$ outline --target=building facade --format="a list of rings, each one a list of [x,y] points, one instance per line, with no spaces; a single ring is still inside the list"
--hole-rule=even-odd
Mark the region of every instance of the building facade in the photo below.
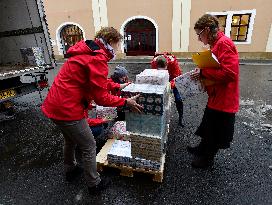
[[[272,15],[268,8],[272,8],[272,0],[266,0],[251,1],[233,0],[223,1],[201,0],[139,0],[135,1],[131,0],[61,0],[57,1],[49,0],[44,0],[45,9],[55,55],[64,56],[70,46],[83,39],[93,39],[94,35],[101,27],[108,26],[116,27],[124,37],[119,56],[152,55],[156,52],[169,51],[174,53],[179,56],[188,57],[194,52],[202,50],[202,43],[198,41],[197,37],[193,28],[195,23],[199,17],[206,13],[214,14],[219,18],[222,31],[234,41],[241,56],[256,58],[272,58]]]

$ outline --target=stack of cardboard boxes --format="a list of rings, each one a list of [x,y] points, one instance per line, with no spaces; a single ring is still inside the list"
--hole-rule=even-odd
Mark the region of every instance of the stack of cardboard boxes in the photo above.
[[[164,147],[168,131],[168,127],[170,111],[170,102],[169,98],[170,96],[169,75],[167,71],[163,70],[158,70],[148,69],[136,76],[136,84],[131,84],[122,90],[122,96],[127,97],[136,96],[134,95],[141,94],[137,101],[140,104],[144,107],[143,112],[140,114],[131,112],[129,109],[125,110],[126,130],[129,134],[129,137],[131,141],[131,156],[126,155],[126,162],[128,157],[130,158],[129,166],[141,168],[146,168],[158,170],[162,162],[162,158],[164,153]],[[110,162],[114,163],[114,153],[118,153],[115,150],[119,149],[119,154],[122,153],[120,142],[116,141],[109,153],[108,157]],[[121,160],[119,155],[118,160],[119,164]],[[125,148],[129,150],[129,145]]]

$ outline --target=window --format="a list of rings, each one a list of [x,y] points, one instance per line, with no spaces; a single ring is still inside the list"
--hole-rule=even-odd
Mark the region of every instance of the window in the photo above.
[[[242,42],[247,40],[247,36],[249,25],[250,18],[251,14],[245,14],[241,15],[234,15],[232,16],[231,31],[230,35],[232,40],[235,41],[242,41]]]
[[[226,36],[230,37],[235,43],[236,44],[250,44],[251,42],[251,38],[253,30],[254,21],[256,13],[256,12],[255,8],[254,10],[233,11],[217,12],[210,12],[208,13],[214,15],[219,19],[220,29],[220,30],[224,32]]]
[[[217,17],[219,21],[220,30],[225,33],[226,22],[227,16],[228,15],[217,15]]]

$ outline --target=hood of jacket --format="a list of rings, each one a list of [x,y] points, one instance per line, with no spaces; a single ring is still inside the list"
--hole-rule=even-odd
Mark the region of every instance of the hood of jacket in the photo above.
[[[113,57],[113,55],[105,48],[103,44],[98,41],[100,40],[94,40],[96,41],[91,40],[87,40],[85,41],[83,40],[77,43],[73,46],[68,49],[67,53],[69,57],[85,54],[88,55],[96,55],[96,53],[100,53],[106,56],[108,60],[111,60]]]

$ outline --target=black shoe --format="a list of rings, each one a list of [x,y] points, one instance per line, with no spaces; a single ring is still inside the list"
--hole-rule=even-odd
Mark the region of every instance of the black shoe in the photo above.
[[[66,179],[68,182],[72,182],[73,181],[83,173],[83,168],[82,168],[78,166],[76,166],[73,170],[66,172]]]
[[[183,128],[186,126],[182,123],[182,119],[181,121],[180,119],[178,125],[182,127]]]
[[[193,147],[189,146],[187,146],[187,151],[192,154],[197,156],[201,156],[203,153],[203,151],[200,146]]]
[[[213,166],[214,162],[214,157],[213,157],[201,156],[203,157],[198,157],[191,163],[192,167],[197,168],[208,168]]]
[[[89,194],[97,194],[101,192],[103,190],[107,188],[110,184],[110,180],[106,179],[102,179],[100,183],[97,185],[92,187],[88,187]]]

